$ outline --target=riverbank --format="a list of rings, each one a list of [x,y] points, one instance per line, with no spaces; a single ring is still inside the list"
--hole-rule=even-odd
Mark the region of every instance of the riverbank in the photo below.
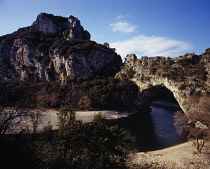
[[[36,131],[42,131],[45,126],[50,125],[51,125],[53,130],[59,129],[58,128],[58,120],[57,113],[58,115],[58,110],[50,109],[52,110],[39,111],[41,110],[36,111],[36,110],[31,111],[35,115],[25,117],[17,118],[15,122],[17,124],[13,126],[12,126],[8,132],[6,133],[9,134],[14,134],[18,133],[22,131],[26,131],[28,132],[33,131],[34,124],[35,125],[37,125]],[[126,113],[121,113],[115,110],[104,110],[102,111],[78,111],[74,112],[76,113],[75,117],[77,121],[78,120],[82,121],[82,123],[89,123],[93,121],[94,115],[98,114],[100,112],[105,119],[116,119],[126,117],[128,117],[129,114],[125,112]]]
[[[203,153],[196,153],[196,148],[192,146],[193,142],[187,142],[185,143],[168,148],[160,150],[153,151],[147,152],[140,152],[136,154],[131,162],[132,166],[131,165],[131,169],[144,168],[152,169],[156,168],[163,169],[209,169],[210,167],[210,144],[206,145],[203,150]]]

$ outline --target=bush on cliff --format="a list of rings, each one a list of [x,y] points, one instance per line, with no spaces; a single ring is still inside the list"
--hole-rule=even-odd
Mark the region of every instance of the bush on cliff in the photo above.
[[[186,86],[189,81],[206,81],[207,79],[207,71],[205,68],[205,63],[202,59],[202,56],[200,55],[194,55],[190,57],[187,56],[187,53],[186,56],[179,56],[181,57],[177,59],[176,62],[171,59],[172,58],[167,58],[167,60],[163,60],[159,63],[160,62],[153,62],[153,66],[149,68],[149,73],[152,75],[156,75],[166,78],[175,82],[185,82],[185,84]]]

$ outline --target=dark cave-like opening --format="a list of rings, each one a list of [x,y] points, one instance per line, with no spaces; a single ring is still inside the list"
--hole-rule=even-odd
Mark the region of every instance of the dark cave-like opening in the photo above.
[[[169,102],[174,104],[179,105],[179,104],[171,91],[164,86],[156,86],[152,88],[153,94],[153,99],[151,100],[156,101],[158,101]]]

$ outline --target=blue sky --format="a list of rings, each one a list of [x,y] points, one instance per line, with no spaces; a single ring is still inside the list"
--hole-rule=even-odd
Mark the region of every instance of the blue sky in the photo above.
[[[0,36],[13,32],[22,27],[30,26],[36,18],[39,13],[44,12],[67,17],[71,15],[79,18],[83,27],[91,33],[91,39],[99,43],[108,42],[112,47],[116,48],[118,53],[124,58],[127,54],[134,53],[139,56],[154,56],[177,57],[188,52],[195,52],[196,54],[200,54],[210,47],[210,11],[210,0],[0,0]]]

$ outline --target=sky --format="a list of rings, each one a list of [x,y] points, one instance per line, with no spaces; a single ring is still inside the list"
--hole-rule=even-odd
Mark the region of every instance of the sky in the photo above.
[[[112,48],[116,48],[117,53],[123,58],[128,54],[135,53],[138,57],[145,56],[154,56],[177,57],[189,52],[195,52],[195,54],[200,54],[210,47],[210,10],[210,0],[0,0],[0,36],[14,32],[19,28],[29,26],[35,21],[38,14],[44,12],[60,16],[68,17],[72,15],[76,17],[80,20],[83,27],[90,32],[92,40],[102,44],[105,42],[109,43]]]

